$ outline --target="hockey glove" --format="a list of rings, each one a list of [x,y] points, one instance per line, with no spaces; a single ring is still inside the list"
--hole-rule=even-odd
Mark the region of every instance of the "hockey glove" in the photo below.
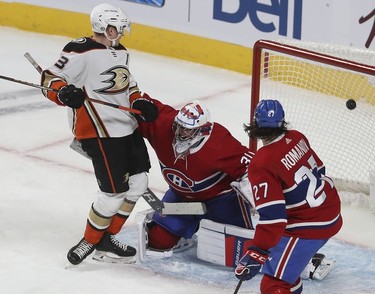
[[[269,252],[263,250],[257,247],[249,247],[247,252],[245,254],[240,260],[235,270],[235,274],[238,279],[245,280],[249,280],[252,278],[256,275],[257,275],[261,268],[268,258],[268,254]]]
[[[58,94],[58,98],[61,103],[74,109],[76,109],[80,108],[83,104],[85,99],[85,95],[82,89],[78,88],[71,84],[63,87],[59,90]]]
[[[158,109],[156,105],[151,101],[143,98],[137,98],[132,104],[132,108],[135,109],[139,110],[143,113],[139,115],[135,115],[137,119],[146,122],[151,122],[155,120],[158,116]]]
[[[255,203],[254,203],[252,190],[251,185],[247,176],[247,174],[245,174],[242,178],[236,181],[231,182],[230,184],[235,192],[247,202],[251,204],[253,208],[254,206],[255,208]]]

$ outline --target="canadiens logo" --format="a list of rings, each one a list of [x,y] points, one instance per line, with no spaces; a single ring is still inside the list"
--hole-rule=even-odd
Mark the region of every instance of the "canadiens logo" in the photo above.
[[[194,184],[194,181],[193,181],[184,174],[177,170],[169,168],[164,168],[162,171],[164,177],[170,186],[176,190],[183,192],[193,192],[192,188]]]
[[[130,74],[127,68],[122,66],[116,66],[102,73],[101,75],[105,76],[109,76],[110,77],[102,81],[104,83],[108,85],[100,89],[96,89],[95,92],[101,94],[116,94],[125,92],[129,87],[129,78]]]
[[[220,182],[226,175],[222,172],[218,172],[210,176],[199,181],[195,181],[190,178],[178,170],[170,168],[162,168],[162,173],[164,178],[172,188],[183,193],[188,193],[195,192],[193,193],[201,192],[205,191],[211,188]]]

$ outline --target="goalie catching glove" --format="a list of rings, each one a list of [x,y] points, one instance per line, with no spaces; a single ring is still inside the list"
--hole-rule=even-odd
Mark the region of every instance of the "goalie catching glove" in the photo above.
[[[230,184],[234,191],[236,191],[237,195],[238,195],[244,199],[244,200],[252,205],[252,207],[255,207],[255,202],[254,204],[253,196],[252,192],[251,185],[247,176],[247,174],[246,174],[236,181],[231,182]]]
[[[150,97],[146,94],[143,94],[143,97],[140,97],[136,99],[131,103],[131,107],[134,109],[139,110],[143,113],[141,114],[136,114],[135,117],[139,120],[146,122],[153,122],[158,116],[158,109],[156,105],[151,101],[146,98]]]
[[[265,251],[259,248],[254,246],[255,247],[249,247],[247,252],[245,254],[240,260],[235,270],[235,274],[238,279],[250,280],[256,275],[257,275],[261,268],[268,258],[268,251]]]
[[[76,109],[80,108],[83,104],[85,99],[85,95],[82,89],[78,88],[71,84],[67,86],[63,86],[58,92],[57,96],[59,101],[63,104],[74,109]]]

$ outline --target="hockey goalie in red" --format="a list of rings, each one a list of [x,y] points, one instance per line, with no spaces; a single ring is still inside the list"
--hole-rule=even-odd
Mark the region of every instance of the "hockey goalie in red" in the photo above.
[[[284,109],[278,100],[263,100],[256,106],[253,123],[244,127],[250,138],[262,140],[263,146],[258,150],[250,163],[248,174],[253,194],[253,199],[260,218],[255,230],[253,244],[242,258],[235,271],[236,277],[248,280],[255,276],[259,271],[264,274],[260,285],[261,293],[266,294],[301,293],[303,288],[300,276],[306,266],[321,247],[333,236],[338,233],[342,225],[340,198],[332,180],[325,175],[325,165],[311,147],[309,142],[303,134],[295,130],[288,130],[284,117]]]
[[[252,156],[251,152],[230,134],[228,130],[219,123],[211,121],[210,114],[205,105],[199,101],[192,101],[178,110],[155,99],[145,96],[148,100],[153,102],[158,108],[158,118],[152,122],[139,121],[139,126],[142,134],[149,142],[155,151],[159,161],[162,174],[169,187],[163,198],[163,202],[204,202],[207,210],[204,216],[200,215],[162,215],[154,213],[151,225],[148,229],[148,246],[154,249],[161,250],[173,248],[181,238],[190,239],[198,229],[200,220],[204,218],[220,223],[233,225],[243,228],[252,228],[250,210],[251,206],[231,188],[234,182],[243,188],[248,187],[247,168]],[[234,255],[228,262],[231,267],[235,264]]]

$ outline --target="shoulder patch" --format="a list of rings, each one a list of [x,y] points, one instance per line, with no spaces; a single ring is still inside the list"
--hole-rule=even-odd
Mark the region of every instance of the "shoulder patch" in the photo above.
[[[76,39],[75,39],[70,42],[75,43],[77,43],[81,44],[86,42],[88,40],[84,37]]]

